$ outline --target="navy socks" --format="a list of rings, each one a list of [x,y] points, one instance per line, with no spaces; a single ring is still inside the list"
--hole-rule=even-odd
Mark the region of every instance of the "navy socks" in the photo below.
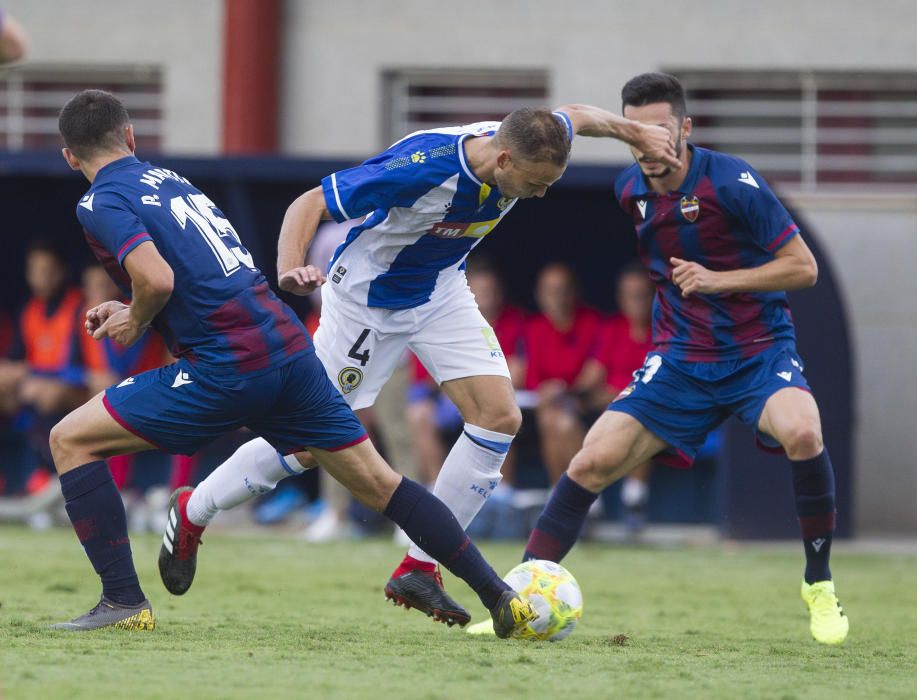
[[[584,488],[575,482],[565,473],[561,477],[529,537],[522,561],[541,559],[560,562],[573,547],[581,532],[590,507],[598,495]]]
[[[809,460],[791,461],[794,492],[806,558],[806,566],[804,578],[807,583],[831,579],[829,564],[831,546],[835,523],[836,505],[834,471],[826,448],[817,456]]]
[[[60,484],[66,503],[66,509],[75,531],[86,553],[102,582],[104,595],[112,601],[127,605],[138,604],[145,599],[133,564],[123,503],[106,464],[100,460],[83,465],[61,475]]]
[[[483,604],[490,610],[496,605],[502,593],[511,588],[502,581],[464,532],[460,525],[447,506],[420,485],[407,478],[403,478],[384,511],[384,515],[402,528],[411,540],[455,575],[463,579],[479,596]]]

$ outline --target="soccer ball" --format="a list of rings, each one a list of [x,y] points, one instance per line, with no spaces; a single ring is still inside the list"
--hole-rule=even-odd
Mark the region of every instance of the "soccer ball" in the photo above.
[[[557,563],[545,560],[531,560],[518,565],[504,577],[504,581],[514,589],[523,597],[529,600],[539,615],[537,619],[527,625],[517,636],[523,639],[557,641],[564,639],[572,632],[581,616],[583,607],[582,594],[577,582],[570,572]]]

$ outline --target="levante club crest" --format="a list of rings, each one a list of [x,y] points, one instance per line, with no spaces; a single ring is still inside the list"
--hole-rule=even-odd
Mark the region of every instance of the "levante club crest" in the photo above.
[[[699,199],[695,196],[683,196],[680,202],[680,209],[685,219],[692,223],[696,221],[699,215]]]

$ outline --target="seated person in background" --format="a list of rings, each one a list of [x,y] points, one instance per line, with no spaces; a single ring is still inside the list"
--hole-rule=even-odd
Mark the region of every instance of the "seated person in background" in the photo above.
[[[50,243],[35,241],[28,247],[26,261],[26,280],[32,296],[22,311],[9,359],[0,361],[0,395],[4,396],[4,410],[9,414],[18,415],[17,421],[25,431],[33,458],[16,473],[9,473],[8,491],[14,492],[22,487],[36,465],[44,468],[35,471],[29,491],[40,490],[53,465],[48,446],[48,437],[51,428],[62,416],[85,401],[87,394],[80,345],[83,302],[80,290],[68,285],[68,270],[61,253]]]
[[[408,391],[407,419],[414,453],[422,481],[429,484],[434,483],[447,454],[447,448],[454,440],[445,441],[443,433],[461,430],[464,422],[457,408],[439,388],[433,379],[417,358],[411,355],[412,381]],[[471,256],[466,272],[467,281],[482,315],[492,327],[507,361],[513,386],[520,389],[524,384],[525,368],[524,350],[525,314],[521,309],[505,302],[504,291],[498,272],[490,263]],[[502,468],[504,485],[512,486],[512,468],[514,452],[511,447]]]
[[[598,337],[601,319],[597,312],[578,303],[576,286],[572,270],[565,264],[553,263],[542,269],[536,281],[535,297],[540,313],[528,320],[525,336],[527,365],[525,387],[538,393],[536,421],[540,439],[540,448],[550,483],[554,484],[564,472],[581,445],[585,434],[585,414],[579,398],[583,392],[584,367],[593,355]]]
[[[632,381],[634,372],[642,367],[647,353],[653,349],[651,328],[654,288],[642,264],[636,260],[621,271],[617,279],[616,301],[619,312],[602,323],[594,356],[584,367],[581,379],[582,390],[588,391],[587,400],[590,409],[599,414]],[[651,461],[638,467],[623,481],[621,494],[625,524],[631,532],[638,532],[645,523],[645,508],[649,495],[648,484],[652,467]]]
[[[12,417],[15,412],[16,401],[13,393],[5,389],[0,395],[0,465],[5,465],[21,460],[22,444],[22,437],[14,428]],[[9,367],[9,363],[4,363],[11,351],[15,335],[13,319],[5,308],[0,307],[0,374]],[[6,476],[4,467],[0,466],[0,496],[6,494]],[[0,388],[6,383],[0,375]]]

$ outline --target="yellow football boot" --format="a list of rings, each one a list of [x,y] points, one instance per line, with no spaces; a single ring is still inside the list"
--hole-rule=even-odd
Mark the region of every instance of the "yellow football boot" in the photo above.
[[[801,591],[801,595],[810,613],[810,631],[815,640],[821,643],[834,645],[840,644],[846,639],[849,628],[849,622],[835,593],[833,580],[826,580],[808,584],[803,580]]]

